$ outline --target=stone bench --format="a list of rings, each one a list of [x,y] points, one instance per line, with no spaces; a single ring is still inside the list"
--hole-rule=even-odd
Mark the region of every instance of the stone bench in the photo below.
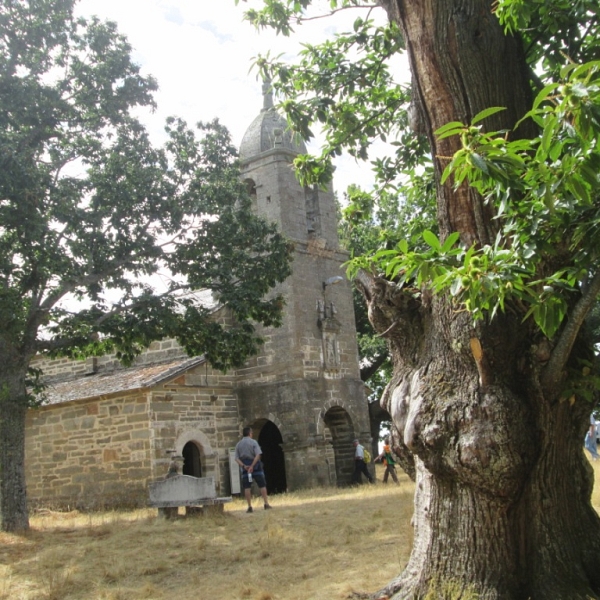
[[[186,475],[175,475],[149,485],[149,506],[158,508],[158,515],[169,519],[177,516],[179,507],[185,507],[186,514],[203,514],[208,511],[222,512],[224,503],[232,501],[232,497],[217,497],[214,477],[206,477],[198,478]]]

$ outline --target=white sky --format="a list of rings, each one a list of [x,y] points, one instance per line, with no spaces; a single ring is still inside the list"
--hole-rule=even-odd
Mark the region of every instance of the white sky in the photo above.
[[[133,58],[142,68],[143,74],[152,74],[158,81],[160,90],[156,95],[158,110],[144,119],[156,140],[160,139],[165,118],[172,115],[184,118],[190,125],[217,117],[231,132],[234,144],[238,147],[245,131],[262,107],[261,87],[255,71],[250,72],[252,58],[269,51],[272,56],[283,55],[291,60],[303,41],[319,42],[327,33],[349,30],[358,13],[354,10],[336,14],[335,19],[321,19],[302,25],[294,37],[286,38],[268,30],[258,32],[242,18],[244,10],[250,7],[259,7],[261,2],[254,0],[235,6],[234,0],[81,0],[76,8],[77,13],[86,16],[94,15],[117,22],[119,31],[126,35],[134,49]],[[372,180],[367,163],[357,163],[349,157],[338,161],[334,185],[340,195],[350,182],[368,186]],[[380,19],[386,17],[381,9],[376,9],[373,14]],[[316,0],[326,5],[326,0]]]

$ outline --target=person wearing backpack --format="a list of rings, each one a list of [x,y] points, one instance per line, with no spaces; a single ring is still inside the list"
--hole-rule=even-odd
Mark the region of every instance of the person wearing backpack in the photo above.
[[[353,482],[357,484],[362,484],[362,479],[361,474],[364,474],[368,481],[372,484],[374,483],[374,479],[368,471],[365,454],[367,453],[364,448],[360,443],[358,439],[355,439],[353,443],[355,448],[354,462],[355,466],[353,476]]]
[[[384,444],[383,449],[380,455],[375,458],[375,463],[381,460],[386,467],[383,478],[383,483],[388,483],[388,476],[391,475],[392,479],[397,485],[399,484],[395,468],[396,461],[393,458],[391,446],[389,436],[384,439]]]

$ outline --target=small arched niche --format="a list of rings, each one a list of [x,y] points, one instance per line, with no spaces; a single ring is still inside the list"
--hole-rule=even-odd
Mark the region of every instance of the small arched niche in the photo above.
[[[202,449],[193,441],[188,441],[183,447],[182,451],[183,461],[182,474],[200,478],[203,476],[202,470]]]

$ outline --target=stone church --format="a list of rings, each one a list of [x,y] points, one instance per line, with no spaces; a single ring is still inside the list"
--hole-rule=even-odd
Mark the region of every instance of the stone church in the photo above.
[[[259,330],[265,341],[260,352],[239,369],[225,373],[212,369],[203,357],[188,357],[172,339],[155,343],[130,368],[124,368],[111,356],[80,361],[39,359],[48,383],[46,404],[29,411],[26,432],[26,471],[29,500],[32,505],[92,508],[145,505],[148,497],[148,483],[163,477],[173,456],[183,456],[183,474],[214,477],[220,496],[238,491],[238,472],[231,455],[243,427],[250,424],[262,449],[269,494],[319,485],[344,485],[350,483],[353,467],[353,438],[371,442],[367,399],[360,378],[351,288],[340,266],[348,257],[338,246],[336,209],[332,191],[300,186],[289,164],[298,153],[306,152],[303,141],[293,138],[267,90],[262,111],[246,131],[240,149],[242,176],[249,187],[257,213],[276,223],[295,246],[292,275],[279,287],[287,302],[282,327]],[[228,316],[215,305],[215,319]]]

